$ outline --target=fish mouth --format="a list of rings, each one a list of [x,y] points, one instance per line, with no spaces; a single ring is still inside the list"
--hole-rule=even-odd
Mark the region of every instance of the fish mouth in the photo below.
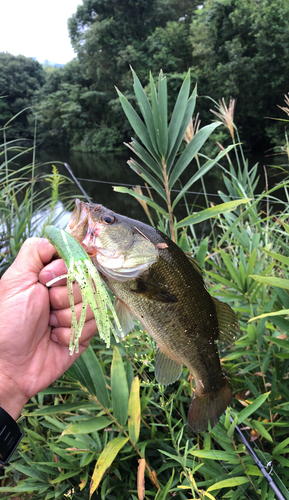
[[[68,232],[80,242],[83,240],[87,231],[88,223],[89,211],[87,205],[77,198],[75,201],[75,207],[68,224],[65,230]]]

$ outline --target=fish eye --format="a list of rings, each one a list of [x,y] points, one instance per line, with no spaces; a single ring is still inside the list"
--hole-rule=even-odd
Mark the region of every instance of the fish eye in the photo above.
[[[102,218],[102,222],[104,222],[106,224],[113,224],[115,221],[115,217],[108,214],[105,214]]]

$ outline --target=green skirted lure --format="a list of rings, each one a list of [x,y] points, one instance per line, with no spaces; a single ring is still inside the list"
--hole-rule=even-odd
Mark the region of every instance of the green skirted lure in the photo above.
[[[50,281],[46,286],[50,286],[54,283],[64,278],[67,278],[67,290],[72,314],[70,338],[69,350],[71,355],[75,352],[79,352],[79,339],[85,322],[87,305],[89,304],[94,314],[100,336],[105,342],[108,348],[110,345],[110,332],[112,332],[118,342],[118,338],[113,325],[109,318],[107,307],[111,310],[117,329],[121,335],[122,329],[107,290],[96,269],[91,262],[87,254],[75,238],[63,230],[52,226],[47,226],[45,230],[45,235],[49,241],[55,248],[64,261],[67,268],[67,274],[58,277]],[[75,281],[78,283],[81,293],[83,305],[79,321],[77,321],[75,311],[72,285]]]

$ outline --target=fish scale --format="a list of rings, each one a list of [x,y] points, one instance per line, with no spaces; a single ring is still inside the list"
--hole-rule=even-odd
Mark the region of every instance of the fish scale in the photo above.
[[[156,358],[155,374],[158,381],[166,386],[178,379],[184,363],[195,378],[195,389],[188,415],[188,425],[190,430],[198,432],[214,426],[231,401],[231,391],[227,380],[222,372],[216,342],[217,338],[233,338],[240,331],[236,315],[229,306],[212,297],[206,289],[201,273],[196,264],[179,247],[160,231],[145,224],[118,214],[102,206],[77,200],[76,206],[67,229],[84,247],[101,276],[116,297],[118,310],[125,322],[130,315],[138,319],[151,337],[155,340],[158,347]],[[129,327],[122,323],[123,332],[128,333],[132,326],[131,321]]]

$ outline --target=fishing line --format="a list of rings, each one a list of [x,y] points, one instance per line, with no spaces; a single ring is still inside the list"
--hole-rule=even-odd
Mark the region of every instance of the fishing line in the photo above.
[[[266,467],[258,457],[249,443],[238,426],[237,424],[235,428],[241,441],[245,446],[251,456],[271,488],[274,492],[278,500],[286,500],[284,496],[274,481],[270,474],[273,470],[273,466],[269,473],[267,471],[268,463]],[[64,165],[70,174],[72,178],[90,204],[91,201],[86,192],[80,184],[79,180],[87,181],[89,179],[77,179],[74,175],[70,167],[66,162]],[[214,450],[210,450],[227,473],[230,477],[232,474],[220,460],[214,454]],[[182,421],[186,423],[182,414],[177,409],[173,408],[173,411],[179,416]],[[146,372],[145,376],[139,373],[144,381],[146,376],[153,386],[153,380]],[[247,497],[250,498],[246,491],[242,485],[238,485],[236,481],[236,486],[240,487]],[[130,358],[131,354],[123,342],[123,347]],[[274,473],[278,478],[286,490],[287,490],[284,484],[277,474],[274,469]],[[254,445],[265,459],[264,455],[257,445],[254,442]],[[106,181],[97,181],[93,180],[92,182],[95,182],[111,184],[110,182]],[[141,365],[140,361],[139,361],[134,358],[134,363]],[[205,193],[189,192],[187,193],[194,194],[203,194]],[[164,400],[166,397],[168,404],[169,398],[163,394]],[[152,391],[156,397],[156,394],[154,388],[152,388]],[[231,423],[235,420],[230,416]],[[126,184],[126,186],[131,186],[133,185]],[[211,194],[213,196],[217,196],[219,195]],[[176,190],[172,191],[180,192]]]

